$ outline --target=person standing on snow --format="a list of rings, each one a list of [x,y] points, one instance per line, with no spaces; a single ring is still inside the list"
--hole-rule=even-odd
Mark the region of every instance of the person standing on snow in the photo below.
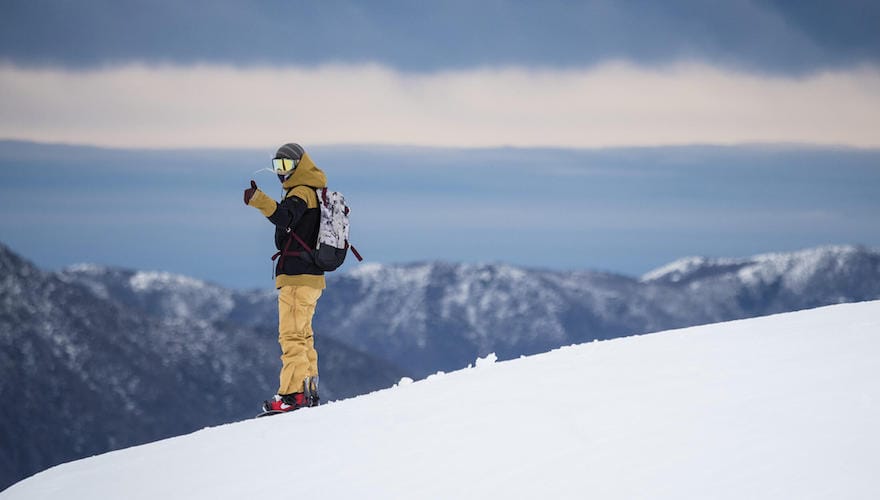
[[[276,287],[280,290],[278,299],[279,319],[279,339],[282,363],[277,394],[270,400],[264,402],[264,411],[290,411],[305,407],[319,405],[317,352],[314,347],[312,320],[317,302],[325,287],[324,273],[310,260],[303,257],[309,248],[315,248],[319,233],[321,213],[315,189],[327,187],[326,175],[316,165],[299,144],[288,143],[278,149],[271,163],[285,191],[283,198],[279,203],[260,190],[252,179],[250,188],[244,191],[244,203],[258,209],[275,227],[275,245],[279,252],[272,258],[277,260],[275,267]]]

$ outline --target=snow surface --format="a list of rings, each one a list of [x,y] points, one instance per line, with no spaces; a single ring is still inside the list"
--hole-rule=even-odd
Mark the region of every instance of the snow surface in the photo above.
[[[405,380],[392,389],[281,416],[230,424],[57,466],[14,485],[0,495],[0,499],[82,499],[401,498],[476,498],[867,499],[880,497],[880,301],[844,305],[574,346],[512,361],[496,362],[492,355],[476,362],[475,367],[414,382]]]

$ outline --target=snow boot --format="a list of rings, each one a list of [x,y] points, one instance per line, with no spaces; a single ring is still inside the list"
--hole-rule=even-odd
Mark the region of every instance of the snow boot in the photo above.
[[[320,400],[318,392],[318,376],[313,376],[306,379],[304,383],[304,389],[307,402],[309,407],[314,407],[320,405]]]
[[[306,398],[304,393],[292,393],[294,394],[282,395],[276,395],[270,400],[264,401],[263,408],[265,412],[287,412],[296,410],[300,408],[309,406],[309,400]]]

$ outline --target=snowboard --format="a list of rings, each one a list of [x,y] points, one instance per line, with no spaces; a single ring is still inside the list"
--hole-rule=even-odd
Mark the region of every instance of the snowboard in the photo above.
[[[254,418],[259,418],[269,416],[286,413],[290,413],[289,412],[278,410],[267,410],[269,411],[264,411],[256,415]]]

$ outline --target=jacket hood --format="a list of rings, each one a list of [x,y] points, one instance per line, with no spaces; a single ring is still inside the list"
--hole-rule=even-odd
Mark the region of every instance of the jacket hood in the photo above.
[[[289,190],[297,186],[303,185],[315,188],[322,188],[327,187],[327,179],[325,173],[315,165],[308,153],[304,153],[301,158],[296,168],[291,176],[283,182],[282,186]]]

